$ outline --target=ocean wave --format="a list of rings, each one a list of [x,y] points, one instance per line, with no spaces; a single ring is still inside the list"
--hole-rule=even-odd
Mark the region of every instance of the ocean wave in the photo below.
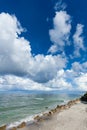
[[[29,123],[27,124],[34,122],[34,116],[36,115],[32,115],[32,116],[27,117],[18,121],[8,124],[7,125],[6,130],[8,130],[14,127],[16,127],[22,123],[23,122],[27,123],[25,124]]]
[[[44,100],[44,98],[34,98],[37,100]]]

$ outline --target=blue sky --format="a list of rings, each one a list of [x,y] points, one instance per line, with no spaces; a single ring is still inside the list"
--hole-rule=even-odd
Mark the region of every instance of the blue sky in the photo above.
[[[73,1],[69,0],[30,0],[1,0],[0,3],[0,90],[13,90],[17,89],[26,90],[80,90],[87,90],[87,44],[86,46],[87,38],[87,18],[86,14],[87,10],[87,4],[86,0],[83,1],[79,0],[79,2],[74,0]]]

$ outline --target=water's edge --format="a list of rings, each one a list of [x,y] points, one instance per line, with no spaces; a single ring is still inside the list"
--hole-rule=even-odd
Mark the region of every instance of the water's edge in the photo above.
[[[48,116],[50,116],[57,112],[60,112],[61,111],[69,108],[73,105],[79,102],[80,102],[80,98],[79,98],[69,101],[66,102],[61,104],[62,105],[58,105],[54,108],[52,108],[44,112],[40,113],[36,115],[34,115],[27,119],[22,119],[21,121],[12,123],[10,124],[5,125],[7,124],[5,124],[0,127],[0,130],[2,129],[5,130],[6,129],[7,130],[15,128],[15,129],[18,128],[23,128],[25,126],[33,123],[44,119]]]

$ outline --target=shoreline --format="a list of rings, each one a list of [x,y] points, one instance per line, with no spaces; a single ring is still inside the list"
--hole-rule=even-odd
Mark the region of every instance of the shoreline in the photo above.
[[[0,127],[0,130],[7,130],[5,129],[10,130],[16,130],[20,128],[25,128],[23,127],[29,126],[34,124],[38,124],[36,123],[41,122],[47,120],[51,118],[51,116],[55,115],[55,113],[59,113],[64,110],[68,109],[75,104],[78,104],[76,103],[80,102],[80,98],[78,99],[72,100],[67,103],[62,105],[58,105],[54,108],[52,109],[39,114],[38,114],[31,119],[33,120],[29,121],[25,122],[26,121],[21,122],[16,125],[10,126],[11,125],[7,126],[9,125],[4,125]]]

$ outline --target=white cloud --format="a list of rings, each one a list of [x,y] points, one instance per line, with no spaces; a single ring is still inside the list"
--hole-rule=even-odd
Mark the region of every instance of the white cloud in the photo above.
[[[75,73],[73,69],[64,71],[63,69],[61,70],[59,70],[53,79],[48,81],[47,83],[39,83],[32,80],[25,76],[26,77],[20,77],[12,75],[6,75],[0,76],[0,90],[41,90],[45,91],[60,90],[67,90],[74,91],[72,90],[76,91],[75,90],[87,91],[87,73],[81,73],[77,75]]]
[[[53,43],[53,45],[49,48],[49,52],[54,53],[58,51],[63,51],[64,47],[69,44],[69,38],[71,27],[71,19],[70,15],[68,15],[66,11],[58,11],[60,12],[56,12],[56,14],[54,18],[53,19],[53,25],[54,25],[53,29],[49,30],[50,39]]]
[[[75,70],[71,69],[72,70],[67,70],[65,73],[67,80],[68,78],[68,84],[70,81],[72,88],[72,90],[77,91],[75,90],[80,91],[87,91],[87,72],[81,72],[80,69],[77,73]]]
[[[67,6],[62,0],[58,0],[58,3],[57,1],[54,7],[55,12],[56,11],[65,10]]]
[[[75,78],[74,82],[76,83],[77,88],[76,89],[83,91],[81,90],[86,91],[87,91],[87,73],[82,73],[79,77]]]
[[[29,78],[24,77],[20,77],[12,75],[4,75],[6,76],[1,76],[0,79],[0,90],[40,90],[49,91],[52,89],[50,87],[46,87],[42,84],[35,82],[34,81],[29,79]]]
[[[76,31],[73,37],[74,45],[74,50],[75,48],[74,53],[74,57],[79,57],[80,55],[80,50],[83,50],[84,52],[85,48],[84,46],[83,42],[84,44],[84,39],[82,35],[83,33],[83,27],[85,27],[81,24],[77,24]]]
[[[18,36],[23,30],[19,22],[18,22],[16,17],[14,16],[12,16],[7,13],[1,13],[0,16],[0,64],[1,62],[0,67],[0,73],[15,73],[15,74],[17,73],[22,74],[20,73],[25,73],[27,67],[28,61],[26,60],[30,57],[31,53],[31,48],[28,41],[23,38],[23,37],[21,38]],[[24,66],[25,63],[25,68]]]
[[[82,89],[81,86],[79,88],[79,82],[77,85],[77,81],[85,77],[80,72],[86,73],[87,69],[87,64],[86,62],[82,64],[78,63],[78,62],[72,64],[72,69],[70,70],[63,70],[63,68],[65,68],[68,61],[64,54],[60,55],[44,55],[39,54],[35,56],[32,55],[31,50],[30,42],[25,39],[24,37],[20,37],[20,35],[23,30],[23,29],[15,16],[13,16],[7,13],[1,13],[0,16],[0,75],[0,90],[15,90],[13,89],[22,90],[47,90],[45,91],[52,90],[61,90],[65,89],[72,90],[73,88],[73,83],[79,89],[86,90],[86,77],[84,83],[82,83]],[[55,51],[55,47],[56,47],[57,50],[62,50],[65,45],[65,41],[67,41],[69,37],[69,33],[71,28],[70,20],[70,16],[64,11],[61,11],[56,13],[56,15],[54,19],[54,29],[50,31],[50,36],[52,36],[52,33],[55,34],[53,37],[51,37],[53,41],[55,41],[53,46],[50,49],[54,46],[55,46],[54,48],[52,52]],[[57,36],[56,34],[57,31]],[[78,74],[79,71],[79,76]]]
[[[77,62],[75,62],[72,64],[72,68],[70,70],[66,70],[64,73],[65,76],[64,76],[67,80],[69,84],[70,81],[73,90],[87,91],[87,62],[85,62],[81,64]]]
[[[54,79],[50,80],[47,84],[47,86],[51,86],[52,89],[61,90],[72,90],[72,88],[73,88],[71,83],[67,81],[67,77],[65,76],[66,74],[67,73],[63,70],[59,70],[57,73],[57,74]]]
[[[59,70],[57,73],[57,74],[54,79],[51,80],[44,85],[46,86],[50,86],[52,89],[57,90],[63,90],[78,91],[87,91],[87,72],[83,72],[79,70],[79,72],[77,72],[72,68],[69,70],[64,70],[66,71],[62,70]]]
[[[57,73],[57,71],[65,67],[66,67],[67,60],[65,56],[63,55],[58,55],[54,56],[50,55],[44,55],[39,54],[35,56],[32,55],[31,50],[30,42],[25,39],[24,37],[20,37],[21,32],[24,31],[17,19],[16,17],[11,15],[7,13],[1,13],[0,16],[0,74],[4,76],[0,76],[0,88],[3,89],[26,89],[31,90],[29,89],[42,90],[49,90],[52,88],[45,86],[47,87],[44,87],[44,83],[49,81],[53,79]],[[21,77],[22,75],[24,77]],[[20,77],[18,77],[19,75]],[[14,76],[15,75],[17,76]]]
[[[67,62],[66,58],[64,58],[60,55],[55,56],[49,55],[43,56],[45,55],[35,55],[37,56],[33,57],[29,64],[30,64],[29,70],[29,74],[30,73],[33,80],[40,82],[46,82],[54,78],[57,73],[57,71],[61,69],[61,68],[65,68],[66,66],[66,62]]]
[[[87,71],[87,62],[82,63],[80,64],[79,62],[75,62],[72,64],[72,68],[74,71],[75,72],[79,74],[80,73],[86,73]]]

